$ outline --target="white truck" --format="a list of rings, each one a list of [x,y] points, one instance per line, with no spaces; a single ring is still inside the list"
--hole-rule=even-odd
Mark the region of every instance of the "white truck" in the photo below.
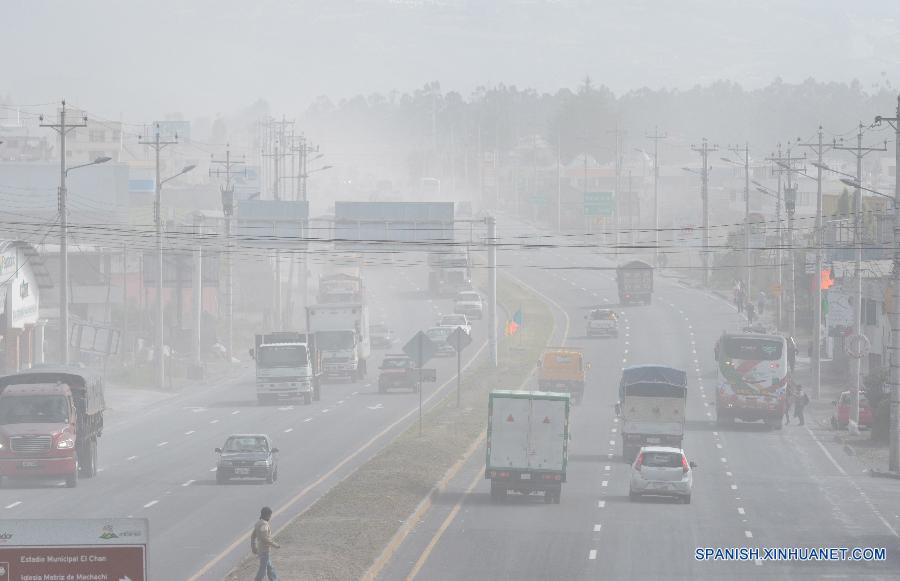
[[[338,273],[319,276],[317,300],[320,304],[329,303],[358,303],[365,302],[365,292],[363,280],[359,273]]]
[[[642,446],[651,445],[668,446],[680,449],[684,435],[687,387],[687,374],[683,370],[661,365],[640,365],[627,367],[623,370],[619,388],[619,401],[617,411],[622,418],[621,435],[622,439],[623,459],[628,462],[632,462]]]
[[[489,420],[487,434],[485,478],[491,480],[491,498],[495,501],[502,501],[510,490],[526,494],[542,492],[545,503],[560,503],[562,483],[566,482],[567,457],[569,433],[570,395],[563,393],[524,391],[494,390],[489,395]]]
[[[317,346],[322,358],[322,368],[325,378],[345,377],[351,380],[361,379],[366,376],[368,358],[371,352],[368,309],[365,303],[330,303],[310,306],[307,311],[307,328],[310,333],[314,333]]]
[[[264,334],[256,334],[255,339],[255,348],[249,350],[256,363],[256,386],[257,398],[260,405],[275,401],[291,399],[297,400],[302,399],[305,404],[310,404],[313,398],[318,399],[318,384],[320,372],[320,361],[314,342],[303,333],[286,331]]]

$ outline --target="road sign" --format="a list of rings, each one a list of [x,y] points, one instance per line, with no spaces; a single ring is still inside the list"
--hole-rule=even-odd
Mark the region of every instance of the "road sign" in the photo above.
[[[595,216],[612,216],[614,212],[614,196],[613,192],[584,192],[584,214]]]
[[[457,327],[454,331],[449,334],[446,341],[458,352],[460,352],[473,342],[471,338],[461,327]]]
[[[434,383],[437,381],[436,370],[437,369],[429,368],[415,370],[418,372],[418,381],[422,383]]]
[[[417,368],[421,368],[437,353],[437,346],[427,336],[424,332],[420,331],[402,348],[403,352],[411,358]]]
[[[770,288],[771,294],[775,296],[779,296],[781,295],[783,290],[782,285],[781,285],[777,283],[773,283]]]
[[[546,205],[548,202],[548,198],[543,195],[535,195],[530,198],[531,203],[535,205]]]
[[[146,548],[148,541],[148,519],[117,519],[11,519],[3,521],[0,537],[4,539],[0,545],[0,568],[5,569],[0,575],[0,580],[39,579],[99,579],[141,581],[146,579]]]

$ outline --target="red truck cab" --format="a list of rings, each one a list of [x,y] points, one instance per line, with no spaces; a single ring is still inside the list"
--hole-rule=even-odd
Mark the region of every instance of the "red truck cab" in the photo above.
[[[102,388],[98,381],[92,381],[89,376],[78,374],[50,373],[33,371],[0,378],[0,478],[49,478],[65,480],[67,487],[76,487],[79,475],[87,477],[95,476],[97,467],[97,438],[101,435],[103,405]]]

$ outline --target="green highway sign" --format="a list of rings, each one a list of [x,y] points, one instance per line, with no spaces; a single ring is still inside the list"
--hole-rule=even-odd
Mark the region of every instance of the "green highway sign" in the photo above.
[[[614,213],[614,196],[613,192],[584,192],[584,214],[591,216],[612,216]]]

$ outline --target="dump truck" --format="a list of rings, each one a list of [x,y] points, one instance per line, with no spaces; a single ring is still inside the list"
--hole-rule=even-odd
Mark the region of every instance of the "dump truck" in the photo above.
[[[64,480],[68,488],[76,487],[79,477],[91,478],[98,473],[98,440],[102,434],[105,404],[102,377],[82,367],[68,366],[41,366],[0,378],[0,481],[5,478],[50,478]]]
[[[256,386],[257,398],[260,405],[282,400],[302,400],[307,406],[314,399],[319,399],[319,383],[322,371],[321,357],[315,343],[314,336],[299,332],[282,331],[255,335],[255,348],[250,350],[250,354],[256,363]]]
[[[562,484],[566,482],[567,459],[569,432],[570,394],[529,391],[493,390],[489,396],[489,412],[487,433],[485,478],[491,480],[491,500],[502,501],[510,491],[526,494],[542,493],[545,503],[560,503]]]
[[[616,270],[616,277],[620,304],[627,304],[639,302],[643,302],[649,305],[652,301],[653,283],[653,267],[644,261],[634,260],[618,266]]]
[[[681,448],[685,426],[687,383],[686,371],[662,365],[638,365],[627,367],[623,370],[619,388],[619,402],[616,410],[622,417],[621,435],[623,460],[632,462],[642,446],[653,445]]]
[[[573,404],[579,404],[583,397],[587,370],[591,367],[584,362],[582,349],[567,347],[550,347],[545,349],[538,362],[538,385],[540,390],[551,392],[562,392],[571,394]]]

